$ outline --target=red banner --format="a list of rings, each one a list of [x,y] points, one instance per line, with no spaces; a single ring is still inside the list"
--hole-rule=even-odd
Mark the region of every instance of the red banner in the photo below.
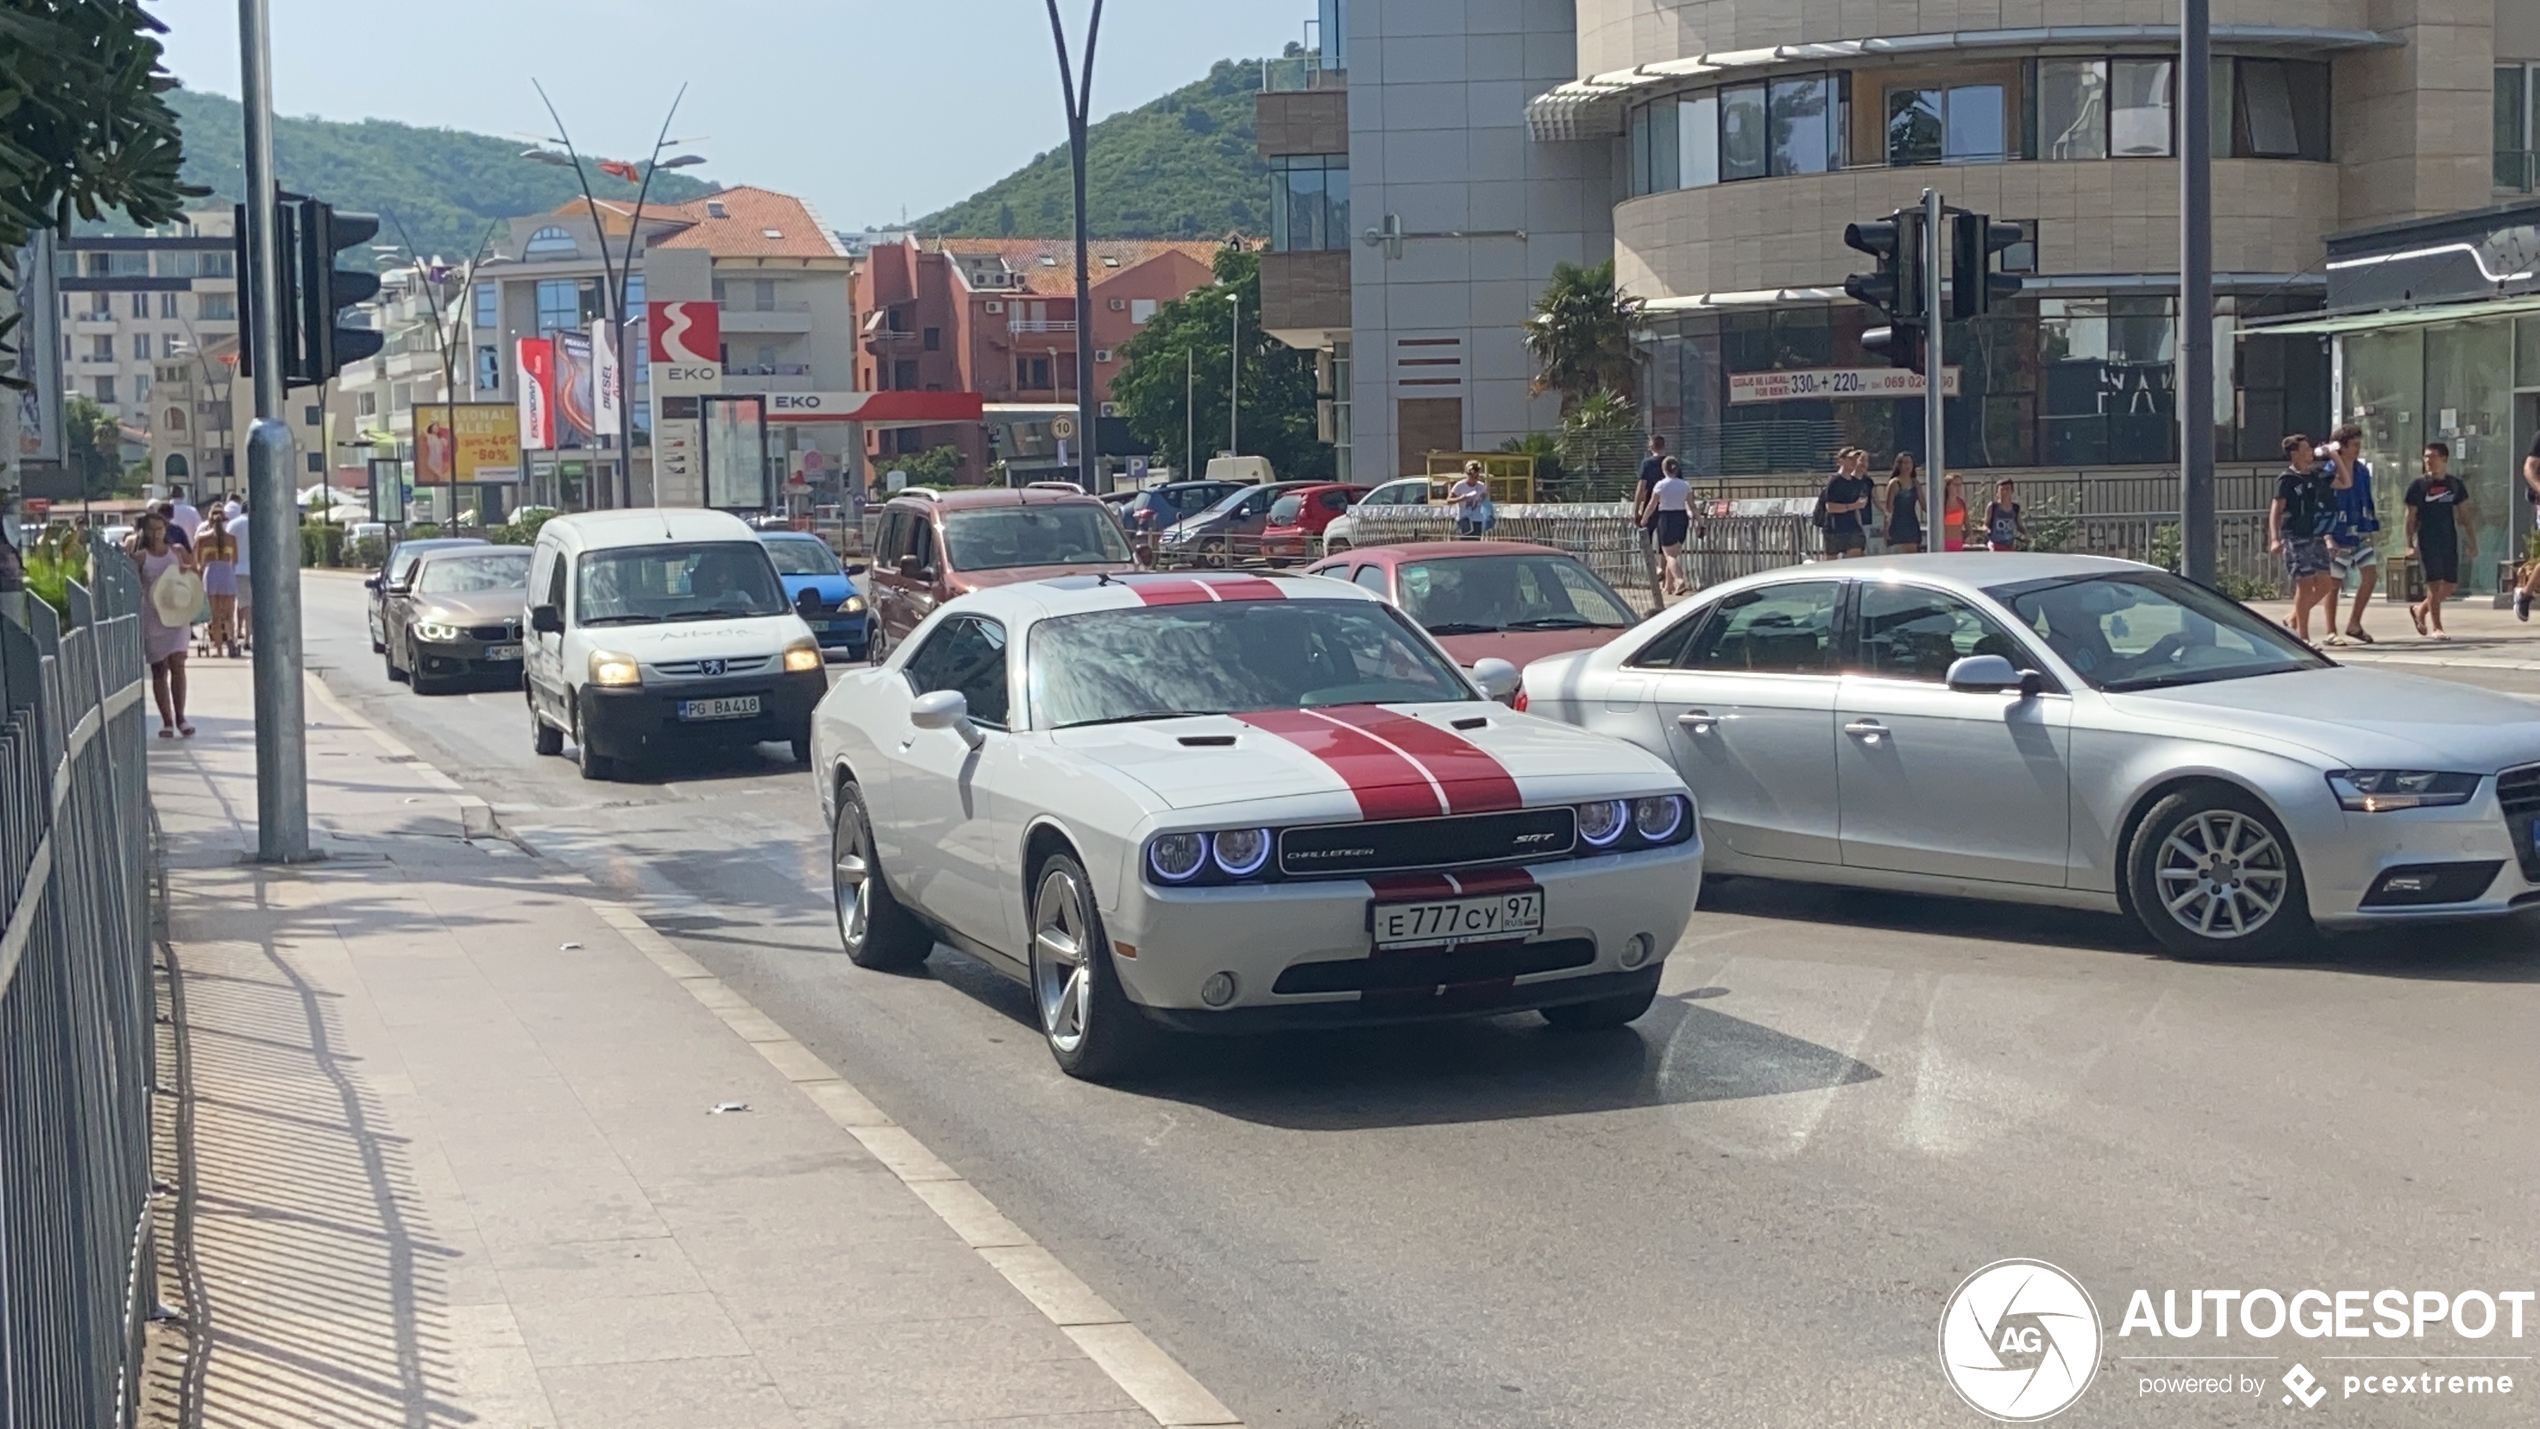
[[[544,338],[517,339],[518,407],[521,446],[528,450],[555,450],[556,444],[554,348],[551,340]]]

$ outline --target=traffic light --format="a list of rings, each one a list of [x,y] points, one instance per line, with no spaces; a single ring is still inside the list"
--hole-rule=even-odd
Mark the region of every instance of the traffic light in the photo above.
[[[1900,320],[1891,325],[1867,329],[1860,340],[1864,354],[1882,357],[1892,366],[1903,367],[1917,374],[1927,375],[1927,324]]]
[[[1883,220],[1848,224],[1844,236],[1847,246],[1872,255],[1878,264],[1874,273],[1849,275],[1844,284],[1845,292],[1859,302],[1881,309],[1893,319],[1906,320],[1921,317],[1926,310],[1922,215],[1916,210],[1898,210]]]
[[[1987,313],[1995,301],[2017,294],[2024,284],[2017,275],[1993,272],[1993,256],[2027,240],[2025,230],[2016,223],[1995,223],[1987,215],[1961,212],[1953,215],[1951,317],[1961,321]]]
[[[384,335],[373,329],[337,325],[340,311],[367,301],[378,293],[381,281],[372,273],[336,269],[333,255],[372,239],[380,228],[376,215],[336,212],[330,204],[301,195],[279,193],[275,209],[276,241],[280,256],[278,355],[286,387],[321,386],[347,365],[380,352]],[[253,305],[256,271],[248,241],[248,219],[244,204],[234,206],[236,264],[243,297]],[[241,342],[240,375],[254,377],[256,356],[253,341]]]

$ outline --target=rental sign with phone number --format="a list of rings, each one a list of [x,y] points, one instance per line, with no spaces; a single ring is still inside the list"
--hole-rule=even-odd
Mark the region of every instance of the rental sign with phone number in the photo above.
[[[1729,401],[1734,404],[1803,400],[1920,398],[1926,394],[1925,377],[1902,368],[1866,368],[1783,370],[1730,374]],[[1945,396],[1960,395],[1960,368],[1946,368],[1942,390]]]

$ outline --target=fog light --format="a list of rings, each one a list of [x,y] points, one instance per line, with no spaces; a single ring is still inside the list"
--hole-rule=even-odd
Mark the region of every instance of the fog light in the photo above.
[[[1234,1001],[1239,989],[1237,976],[1230,971],[1220,971],[1207,978],[1200,989],[1200,995],[1203,1002],[1211,1008],[1221,1008]]]
[[[1652,954],[1654,941],[1650,934],[1641,933],[1630,936],[1620,953],[1620,964],[1627,969],[1635,969],[1646,963]]]

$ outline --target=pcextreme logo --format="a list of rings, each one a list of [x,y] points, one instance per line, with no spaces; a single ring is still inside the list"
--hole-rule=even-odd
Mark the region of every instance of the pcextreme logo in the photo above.
[[[1963,1281],[1945,1305],[1939,1331],[1939,1355],[1945,1375],[1959,1396],[1975,1410],[2001,1422],[2028,1423],[2052,1418],[2078,1400],[2096,1374],[2102,1347],[2102,1324],[2092,1299],[2075,1277],[2044,1261],[2011,1258],[1982,1267]]]

